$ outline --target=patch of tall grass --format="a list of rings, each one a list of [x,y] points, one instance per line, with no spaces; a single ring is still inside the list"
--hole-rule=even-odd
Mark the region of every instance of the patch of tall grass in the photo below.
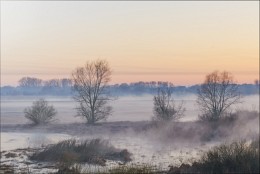
[[[55,162],[68,165],[71,165],[75,163],[86,163],[99,165],[104,166],[107,160],[114,160],[121,161],[125,163],[131,161],[130,154],[126,149],[122,150],[117,149],[111,145],[108,141],[97,139],[87,140],[79,142],[74,139],[62,141],[59,143],[47,146],[44,150],[35,153],[29,158],[32,160],[40,161]]]
[[[230,144],[223,144],[215,147],[205,153],[199,161],[195,162],[191,165],[183,165],[180,167],[175,167],[170,169],[169,174],[184,173],[202,173],[213,174],[236,173],[243,173],[252,174],[259,173],[259,139],[250,143],[243,141],[234,142]]]
[[[223,144],[212,149],[205,153],[201,159],[200,163],[199,168],[202,172],[213,173],[259,173],[259,145],[257,146],[257,142],[253,142],[250,144],[246,143],[246,141],[240,141],[238,142],[234,142],[230,144]],[[257,140],[258,142],[259,144],[259,140]]]

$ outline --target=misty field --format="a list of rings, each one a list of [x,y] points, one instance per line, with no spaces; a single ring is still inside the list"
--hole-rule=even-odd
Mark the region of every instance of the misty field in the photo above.
[[[1,34],[0,127],[0,174],[141,174],[201,174],[260,173],[259,166],[259,92],[260,88],[259,69],[259,1],[157,1],[108,1],[14,1],[2,0],[1,5]]]
[[[48,148],[57,143],[67,140],[74,139],[78,142],[89,141],[96,138],[109,143],[109,149],[114,149],[109,156],[103,155],[96,160],[101,161],[102,165],[90,163],[79,163],[81,172],[98,172],[124,170],[125,172],[129,169],[122,168],[116,169],[115,167],[136,165],[148,168],[143,170],[161,169],[159,171],[174,171],[174,167],[183,166],[183,164],[192,164],[197,161],[210,149],[221,144],[244,140],[249,143],[253,140],[257,139],[259,135],[259,95],[247,96],[243,98],[244,103],[233,106],[234,112],[237,112],[237,119],[228,123],[221,123],[218,125],[205,124],[197,121],[199,112],[195,101],[197,97],[193,95],[175,96],[175,102],[183,102],[186,109],[184,116],[178,122],[165,125],[157,124],[151,121],[152,117],[153,97],[149,95],[145,96],[128,96],[120,97],[118,100],[112,101],[113,111],[112,115],[104,122],[98,123],[95,125],[86,125],[84,120],[79,117],[75,117],[75,102],[69,97],[45,97],[57,110],[57,120],[53,123],[46,125],[32,126],[24,117],[23,110],[26,106],[30,106],[38,97],[2,97],[1,104],[1,165],[15,171],[31,173],[42,173],[57,172],[64,164],[60,162],[54,163],[43,160],[35,160],[32,156],[45,150],[48,152]],[[75,151],[61,155],[69,161],[77,157],[78,150]],[[124,157],[119,155],[125,148],[129,154],[131,160],[125,162],[118,160]],[[85,160],[87,161],[92,160],[93,156]],[[133,171],[138,169],[130,169]]]
[[[113,112],[111,116],[107,120],[108,122],[121,121],[150,121],[153,114],[153,95],[145,95],[143,96],[120,96],[118,100],[112,101]],[[41,96],[1,96],[1,124],[23,124],[28,122],[24,116],[23,112],[24,108],[31,105],[31,103],[37,99]],[[80,117],[75,117],[76,113],[75,109],[76,103],[71,97],[67,97],[47,96],[46,100],[56,108],[58,112],[57,117],[57,123],[75,123],[73,122],[81,123],[86,121]],[[191,95],[173,95],[177,103],[184,102],[184,107],[186,108],[185,115],[180,121],[193,121],[198,119],[199,111],[195,101],[197,96],[193,94]],[[259,111],[259,95],[248,95],[243,98],[243,103],[233,106],[233,110],[239,109],[242,110],[255,110]]]

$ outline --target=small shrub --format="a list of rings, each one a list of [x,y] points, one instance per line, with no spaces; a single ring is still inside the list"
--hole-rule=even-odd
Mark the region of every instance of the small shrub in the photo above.
[[[37,125],[40,124],[45,124],[50,122],[54,120],[53,119],[54,117],[57,113],[54,107],[48,105],[48,102],[43,99],[39,99],[39,100],[32,103],[34,104],[30,107],[25,108],[24,113],[26,118],[33,122],[33,123]]]
[[[162,122],[176,121],[180,119],[180,118],[184,116],[185,108],[183,107],[183,103],[177,106],[175,101],[174,100],[172,95],[173,91],[172,92],[172,87],[171,85],[167,87],[159,87],[156,96],[154,96],[153,101],[154,105],[153,110],[154,115],[153,120],[156,121],[164,121]]]
[[[220,173],[218,174],[225,173],[259,173],[259,146],[255,146],[252,142],[249,146],[245,141],[241,141],[239,142],[234,142],[228,145],[224,144],[216,147],[206,152],[197,166],[197,169],[202,172],[211,173]]]
[[[224,144],[217,146],[210,150],[205,153],[200,160],[192,163],[192,165],[184,164],[179,167],[171,167],[167,174],[194,173],[220,174],[227,173],[246,173],[250,174],[259,173],[259,139],[256,141],[254,141],[250,144],[244,141],[234,142],[230,144]]]
[[[130,154],[127,150],[120,150],[115,148],[106,141],[100,139],[86,140],[81,142],[77,142],[74,138],[69,140],[62,141],[56,144],[47,146],[43,151],[38,152],[34,154],[30,157],[31,160],[42,161],[51,161],[69,165],[76,163],[86,162],[90,164],[95,164],[105,166],[106,160],[117,160],[125,162],[131,161]]]

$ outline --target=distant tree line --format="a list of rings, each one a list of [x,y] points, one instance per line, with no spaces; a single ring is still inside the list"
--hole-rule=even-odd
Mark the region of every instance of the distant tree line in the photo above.
[[[45,81],[37,78],[31,77],[23,77],[18,81],[19,85],[19,87],[29,88],[40,87],[60,87],[58,88],[70,87],[72,86],[72,82],[71,80],[66,78],[60,79],[55,79],[47,80]]]
[[[72,82],[71,80],[66,78],[60,79],[56,79],[44,80],[32,77],[23,77],[18,81],[18,85],[17,87],[7,86],[1,87],[1,95],[59,95],[64,96],[73,94],[72,93]]]
[[[73,85],[72,80],[67,78],[59,79],[51,79],[45,81],[37,78],[31,77],[24,77],[20,79],[17,87],[9,86],[5,86],[1,87],[1,95],[46,95],[65,96],[69,96],[73,94],[73,90],[72,89]],[[146,82],[140,81],[141,82],[129,83],[123,83],[119,84],[109,85],[107,87],[112,95],[118,95],[120,96],[125,95],[129,95],[156,94],[158,87],[164,87],[171,86],[171,91],[176,94],[197,94],[200,85],[184,86],[175,86],[169,82],[157,81]],[[258,94],[259,92],[259,81],[255,80],[254,84],[242,84],[238,85],[238,89],[241,94],[245,95]]]

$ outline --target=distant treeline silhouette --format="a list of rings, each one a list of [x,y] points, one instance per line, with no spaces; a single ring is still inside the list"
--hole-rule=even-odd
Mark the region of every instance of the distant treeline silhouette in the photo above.
[[[46,95],[65,96],[69,96],[73,94],[73,85],[71,80],[66,78],[60,79],[53,79],[45,81],[37,78],[31,77],[24,77],[19,80],[19,84],[17,87],[11,86],[5,86],[1,87],[1,96],[24,95]],[[157,91],[158,87],[163,87],[172,86],[173,93],[178,94],[196,94],[200,86],[199,84],[194,85],[190,86],[178,86],[173,84],[169,82],[157,81],[145,82],[141,81],[139,82],[129,83],[125,83],[110,85],[108,87],[111,95],[132,95],[155,94]],[[239,90],[242,94],[246,95],[257,94],[259,93],[259,85],[258,81],[253,84],[239,84]]]

